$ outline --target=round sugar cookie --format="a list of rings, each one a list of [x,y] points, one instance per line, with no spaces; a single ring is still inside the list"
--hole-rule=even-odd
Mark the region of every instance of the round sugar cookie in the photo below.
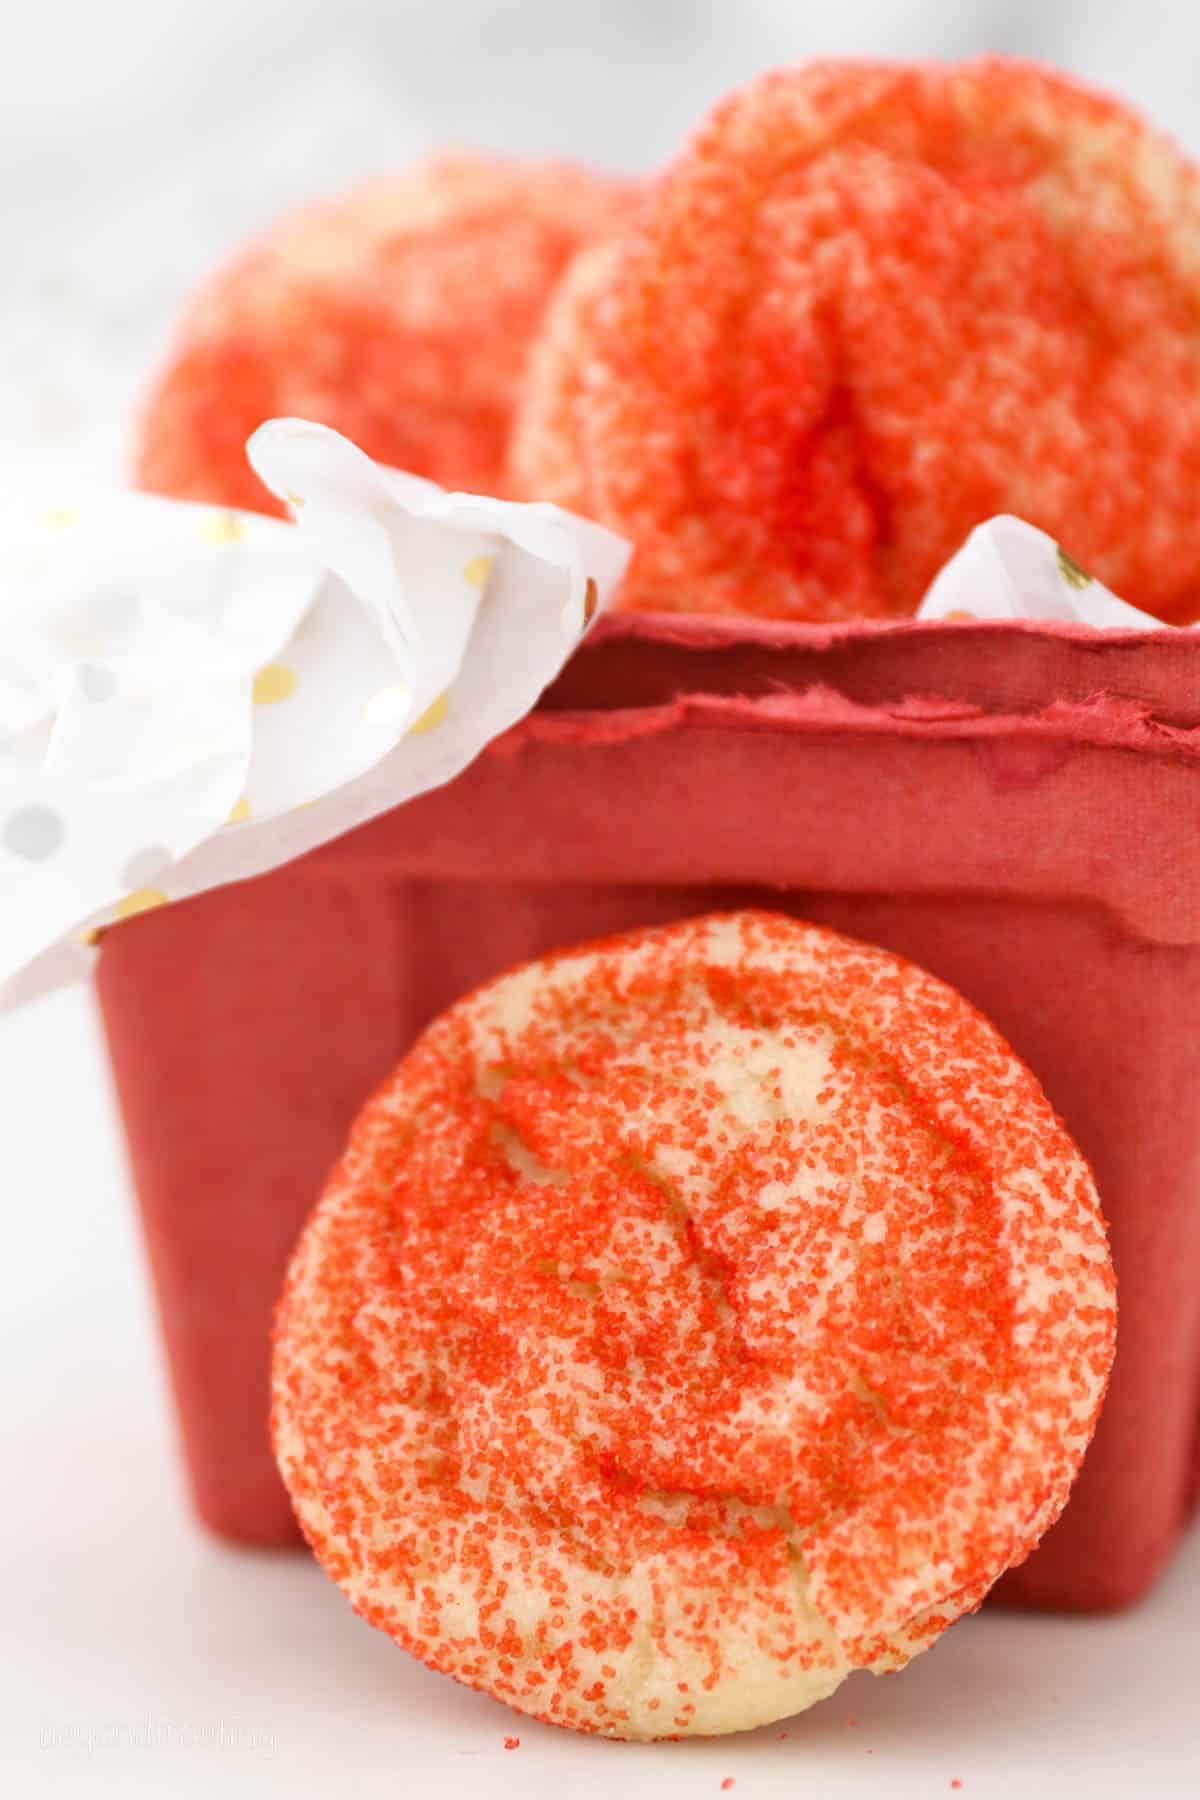
[[[936,572],[981,520],[1010,512],[1046,530],[1109,587],[1140,609],[1179,624],[1200,614],[1200,263],[1200,184],[1195,167],[1128,109],[1044,68],[993,59],[954,66],[822,61],[766,75],[721,103],[657,184],[605,274],[569,283],[547,325],[514,429],[513,481],[530,496],[568,500],[636,544],[622,602],[633,607],[825,620],[913,613]]]
[[[295,1253],[277,1317],[272,1425],[279,1464],[314,1552],[360,1613],[425,1662],[546,1721],[623,1739],[722,1733],[773,1721],[827,1697],[854,1668],[895,1669],[929,1644],[1031,1548],[1062,1507],[1094,1425],[1113,1351],[1115,1302],[1105,1231],[1090,1173],[1029,1072],[989,1024],[950,988],[894,956],[780,916],[744,911],[631,934],[530,963],[464,999],[437,1020],[367,1106]]]
[[[372,181],[337,199],[309,206],[279,221],[206,283],[189,306],[169,359],[146,402],[136,457],[138,485],[170,496],[281,513],[246,461],[245,440],[266,418],[296,415],[336,428],[381,462],[427,476],[446,487],[488,494],[503,492],[510,421],[523,378],[526,352],[558,277],[579,247],[622,228],[634,204],[634,185],[567,164],[535,164],[462,154],[436,158],[399,175]]]

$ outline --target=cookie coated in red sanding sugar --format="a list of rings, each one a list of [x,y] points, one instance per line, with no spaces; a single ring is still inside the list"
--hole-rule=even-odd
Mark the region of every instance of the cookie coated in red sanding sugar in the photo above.
[[[622,597],[626,606],[820,620],[912,614],[937,571],[980,521],[1008,512],[1044,528],[1114,591],[1142,610],[1179,624],[1200,613],[1200,184],[1196,169],[1131,111],[1047,69],[994,58],[955,66],[826,61],[766,75],[722,103],[658,183],[618,255],[569,274],[535,354],[513,442],[513,480],[523,492],[574,506],[628,536],[638,548]]]
[[[503,492],[511,416],[523,378],[527,348],[561,272],[579,247],[622,228],[636,203],[635,185],[565,163],[540,164],[460,154],[440,157],[283,218],[206,283],[190,305],[169,358],[146,402],[136,457],[138,486],[158,493],[269,512],[283,512],[245,461],[245,439],[266,419],[290,414],[334,427],[383,463],[426,476],[452,489],[491,494]]]
[[[295,1253],[277,1317],[272,1424],[279,1465],[315,1554],[365,1618],[429,1664],[546,1721],[622,1739],[723,1733],[778,1719],[826,1697],[854,1668],[895,1669],[928,1645],[1031,1548],[1062,1507],[1093,1428],[1113,1353],[1116,1302],[1103,1222],[1089,1171],[1032,1076],[990,1025],[950,988],[894,956],[780,916],[743,911],[630,934],[527,965],[462,1000],[435,1022],[367,1106]]]

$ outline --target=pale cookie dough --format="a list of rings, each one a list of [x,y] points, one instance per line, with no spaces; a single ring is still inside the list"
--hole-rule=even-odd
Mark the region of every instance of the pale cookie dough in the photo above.
[[[748,912],[632,934],[527,966],[466,998],[435,1023],[367,1107],[297,1250],[278,1315],[273,1427],[280,1466],[314,1551],[360,1612],[425,1662],[547,1721],[625,1739],[728,1732],[775,1720],[825,1698],[855,1667],[895,1668],[929,1643],[1029,1550],[1061,1509],[1094,1425],[1114,1348],[1114,1282],[1092,1177],[1027,1069],[961,996],[901,959],[782,917]]]

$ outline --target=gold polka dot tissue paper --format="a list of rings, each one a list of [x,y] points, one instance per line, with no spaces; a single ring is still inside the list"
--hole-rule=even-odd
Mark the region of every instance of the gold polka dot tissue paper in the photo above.
[[[615,535],[550,505],[522,505],[455,493],[375,463],[337,432],[294,419],[264,424],[247,445],[255,471],[293,510],[293,523],[140,494],[110,494],[41,514],[0,512],[0,1009],[87,972],[100,931],[138,912],[274,867],[451,778],[532,707],[618,585],[629,550]]]
[[[1029,619],[1105,629],[1146,630],[1170,629],[1159,620],[1120,599],[1073,559],[1068,549],[1031,523],[1009,515],[999,515],[974,528],[959,551],[937,573],[916,614],[921,619],[1000,620]]]

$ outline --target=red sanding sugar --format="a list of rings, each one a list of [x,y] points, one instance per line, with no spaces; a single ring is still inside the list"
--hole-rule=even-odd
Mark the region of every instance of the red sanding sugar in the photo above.
[[[1123,598],[1171,622],[1193,618],[1200,604],[1200,196],[1195,169],[1123,107],[1037,66],[991,60],[950,67],[824,62],[767,75],[721,104],[661,181],[617,257],[589,261],[562,288],[537,353],[513,448],[514,479],[521,488],[580,508],[631,537],[638,549],[623,595],[627,606],[820,619],[912,613],[935,572],[980,520],[1010,512],[1043,527]]]
[[[1032,1544],[1060,1507],[1090,1432],[1113,1348],[1112,1278],[1090,1175],[1029,1074],[987,1024],[952,990],[892,956],[781,917],[746,912],[637,933],[528,966],[459,1003],[434,1024],[368,1107],[296,1254],[278,1316],[274,1431],[282,1470],[314,1550],[363,1615],[423,1659],[544,1719],[614,1736],[663,1736],[765,1723],[829,1693],[853,1666],[893,1667],[930,1642]]]
[[[634,187],[566,164],[530,164],[465,155],[443,157],[282,219],[214,276],[194,299],[144,413],[136,465],[139,486],[168,495],[275,512],[282,510],[246,464],[244,441],[265,418],[290,414],[335,427],[382,462],[423,474],[449,487],[488,493],[501,492],[511,415],[522,382],[526,351],[556,280],[579,247],[622,227],[634,203]]]

